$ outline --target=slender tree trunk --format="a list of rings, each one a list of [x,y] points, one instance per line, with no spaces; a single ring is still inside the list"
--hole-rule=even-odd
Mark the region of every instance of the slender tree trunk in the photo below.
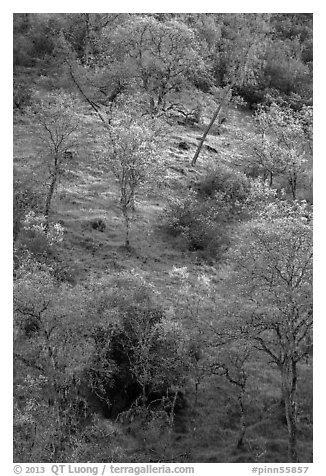
[[[192,166],[195,166],[197,160],[203,146],[205,140],[208,134],[219,115],[223,107],[227,101],[227,99],[231,90],[234,85],[233,81],[227,88],[222,98],[218,107],[214,113],[209,124],[204,132],[203,136],[201,138],[194,156],[191,163]]]
[[[125,232],[126,230],[125,239],[125,245],[127,249],[130,249],[130,241],[129,237],[130,231],[130,219],[128,213],[128,211],[125,207],[123,210],[123,213],[125,221]]]
[[[45,221],[46,230],[48,230],[49,226],[49,217],[51,209],[51,204],[55,189],[57,181],[57,171],[55,170],[52,176],[48,193],[46,198],[45,209],[44,213],[46,222]]]
[[[288,435],[288,456],[289,462],[294,463],[298,462],[297,445],[297,425],[296,404],[297,374],[296,362],[291,358],[291,361],[284,363],[282,370],[282,390],[285,406],[285,414],[287,423]]]
[[[296,200],[296,196],[297,182],[297,176],[295,172],[289,179],[289,183],[292,196],[293,200]]]
[[[155,110],[156,110],[155,106],[155,102],[153,97],[150,97],[149,103],[150,111],[151,116],[154,117],[155,115]]]
[[[197,379],[195,382],[195,398],[194,405],[195,409],[197,407],[198,397],[199,383]]]
[[[81,86],[78,82],[73,71],[73,69],[72,64],[68,61],[65,62],[68,64],[70,75],[74,83],[81,94],[86,101],[96,113],[106,128],[108,127],[108,123],[102,115],[100,111],[100,107],[86,95]]]
[[[174,395],[173,397],[172,406],[169,418],[169,422],[170,430],[172,430],[174,422],[175,414],[175,408],[178,395],[178,390],[176,390]]]
[[[246,51],[243,56],[243,62],[241,61],[237,67],[237,71],[234,75],[230,83],[226,89],[224,94],[217,109],[214,114],[201,139],[199,143],[191,164],[193,166],[195,165],[206,138],[209,132],[215,121],[219,115],[223,107],[227,102],[229,94],[237,82],[241,83],[244,78],[246,67],[249,57],[250,50],[252,49],[255,44],[255,41],[253,44],[249,45]]]
[[[270,174],[269,186],[272,187],[273,183],[273,174],[271,171]]]
[[[245,392],[244,386],[241,390],[239,397],[240,412],[240,429],[237,444],[237,449],[243,448],[243,444],[246,431],[245,413],[243,400],[244,396],[244,390]]]

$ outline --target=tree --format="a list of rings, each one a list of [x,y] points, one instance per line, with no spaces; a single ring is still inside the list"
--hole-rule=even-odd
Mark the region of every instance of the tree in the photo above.
[[[232,90],[235,86],[242,85],[245,81],[249,82],[254,81],[253,66],[258,60],[264,41],[265,29],[264,18],[260,15],[255,14],[255,16],[246,14],[234,16],[232,20],[235,24],[233,27],[233,34],[231,38],[227,38],[221,46],[222,51],[221,56],[228,54],[227,70],[225,77],[226,85],[218,98],[218,105],[198,144],[195,154],[190,165],[195,165],[206,138],[208,134],[223,108],[230,100],[232,96]]]
[[[45,203],[44,212],[46,220],[46,225],[48,228],[52,201],[59,179],[69,166],[73,158],[73,154],[72,150],[77,146],[78,140],[79,118],[75,111],[75,105],[72,97],[68,94],[63,92],[57,93],[50,93],[46,96],[38,100],[34,106],[31,116],[37,122],[39,138],[43,144],[45,151],[44,159],[48,172],[50,181]]]
[[[172,108],[170,95],[189,88],[192,80],[196,75],[205,75],[203,62],[199,54],[195,36],[192,30],[183,23],[173,19],[163,22],[157,20],[151,16],[138,16],[132,18],[112,34],[108,31],[107,35],[108,49],[109,53],[106,60],[109,64],[112,58],[123,66],[122,74],[129,79],[129,84],[135,83],[148,97],[150,114],[155,114]]]
[[[106,14],[102,13],[73,13],[69,14],[61,14],[62,29],[64,36],[71,46],[77,57],[83,65],[88,65],[92,62],[95,55],[98,54],[98,46],[103,29],[108,28],[112,29],[121,24],[125,16],[128,17],[128,14],[110,13]]]
[[[295,463],[298,459],[297,450],[297,419],[296,400],[298,363],[311,352],[312,313],[312,229],[309,215],[305,206],[280,204],[267,207],[266,213],[260,218],[243,226],[237,244],[229,254],[233,269],[227,281],[227,288],[233,287],[236,305],[234,311],[239,320],[238,325],[254,343],[255,348],[268,355],[271,364],[276,366],[280,372],[282,384],[282,398],[284,402],[288,433],[288,460]]]
[[[132,213],[135,207],[135,199],[137,194],[141,188],[148,186],[153,178],[158,179],[160,174],[157,159],[159,153],[160,131],[153,121],[149,121],[136,119],[134,115],[129,111],[114,117],[115,118],[106,129],[105,137],[106,141],[103,147],[103,154],[105,158],[107,168],[111,171],[118,181],[119,191],[119,198],[120,208],[124,218],[125,226],[125,244],[128,249],[130,246],[130,228]]]
[[[236,448],[240,449],[244,446],[244,441],[247,428],[246,417],[245,399],[247,390],[248,370],[248,364],[252,351],[251,345],[244,341],[234,339],[234,341],[225,346],[222,346],[217,355],[209,367],[210,372],[215,375],[224,376],[229,383],[233,385],[236,390],[240,413],[239,427],[239,431],[237,439]]]
[[[291,195],[294,201],[297,196],[297,189],[300,176],[304,170],[311,156],[312,130],[312,125],[311,108],[306,107],[299,113],[294,112],[291,108],[277,105],[274,102],[268,109],[260,107],[255,115],[256,129],[256,135],[245,137],[251,156],[250,164],[257,168],[262,175],[265,181],[269,175],[269,185],[273,186],[273,177],[285,175]]]
[[[252,345],[230,319],[232,312],[227,301],[209,276],[204,274],[195,276],[191,275],[186,268],[174,268],[170,273],[170,277],[177,277],[181,283],[176,309],[180,318],[184,320],[185,328],[188,324],[189,344],[189,374],[195,381],[195,405],[196,407],[199,386],[202,381],[213,375],[223,377],[234,388],[240,412],[239,427],[236,444],[237,449],[242,449],[247,428],[246,415],[247,382],[249,374],[249,362],[254,350]]]
[[[49,58],[53,53],[57,37],[61,28],[60,19],[57,14],[35,13],[15,13],[13,16],[14,29],[13,27],[14,39],[14,66],[35,66],[37,63]]]
[[[87,403],[76,391],[86,362],[88,362],[93,349],[87,322],[82,318],[85,307],[85,295],[82,288],[72,288],[57,282],[50,267],[39,263],[28,255],[15,273],[14,288],[14,366],[16,370],[15,397],[15,427],[16,451],[20,451],[16,459],[23,457],[25,461],[52,461],[65,460],[69,446],[72,445],[74,433],[78,427],[82,416],[81,409],[87,410]],[[27,442],[23,441],[28,433]]]
[[[89,311],[97,321],[93,331],[96,347],[90,366],[90,370],[96,392],[106,402],[112,417],[121,412],[148,412],[148,417],[157,407],[170,414],[170,423],[172,427],[179,387],[183,384],[187,368],[185,356],[187,347],[187,337],[181,325],[169,319],[165,314],[156,291],[152,284],[147,282],[139,272],[117,274],[94,283],[94,296]]]

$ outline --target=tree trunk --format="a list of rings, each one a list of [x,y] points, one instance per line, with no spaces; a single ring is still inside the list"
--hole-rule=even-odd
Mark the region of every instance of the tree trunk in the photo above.
[[[273,183],[273,174],[271,171],[270,174],[269,187],[272,187]]]
[[[204,133],[199,143],[191,164],[193,166],[195,165],[202,148],[205,140],[210,130],[215,122],[227,100],[229,94],[235,83],[235,81],[233,81],[227,88],[222,98],[218,107],[213,115],[213,116]]]
[[[196,163],[198,157],[203,146],[204,141],[215,121],[219,115],[222,108],[227,102],[228,97],[230,92],[237,82],[241,83],[244,78],[246,67],[248,62],[249,56],[250,51],[255,44],[255,42],[249,46],[243,56],[244,61],[239,63],[237,70],[228,86],[227,87],[218,107],[213,116],[202,137],[200,141],[195,154],[192,160],[191,164],[193,167]]]
[[[178,390],[175,390],[175,393],[173,397],[172,406],[169,418],[169,422],[170,430],[172,430],[174,424],[175,412],[175,408],[178,395]]]
[[[242,388],[239,396],[240,414],[240,427],[238,439],[237,444],[237,449],[241,449],[242,448],[246,430],[245,415],[243,400],[244,396],[244,388]]]
[[[48,230],[49,226],[49,216],[51,209],[51,204],[55,189],[57,181],[57,171],[54,171],[47,196],[45,205],[45,209],[44,213],[46,222],[45,221],[46,230]]]
[[[196,380],[195,385],[195,397],[194,406],[196,409],[197,405],[198,399],[198,394],[199,384],[198,380]]]
[[[293,200],[296,200],[296,196],[297,182],[297,176],[295,172],[290,178],[289,181],[290,188]]]
[[[297,372],[296,363],[292,358],[291,361],[284,364],[282,370],[282,390],[285,406],[285,414],[287,423],[288,435],[288,456],[289,462],[294,463],[298,462],[297,447],[297,437],[296,406],[295,397],[296,399],[297,379]]]
[[[155,111],[156,111],[154,98],[152,97],[150,97],[149,106],[150,110],[150,114],[153,118],[155,115]]]
[[[125,221],[126,232],[125,237],[125,246],[129,251],[130,247],[130,242],[129,238],[130,230],[130,219],[128,215],[128,211],[125,209],[124,208],[123,213]]]
[[[86,95],[82,88],[78,82],[73,71],[73,69],[72,64],[68,61],[65,62],[68,64],[69,68],[70,75],[74,83],[81,94],[86,101],[96,113],[106,128],[108,127],[108,126],[107,122],[103,116],[100,111],[100,107]]]

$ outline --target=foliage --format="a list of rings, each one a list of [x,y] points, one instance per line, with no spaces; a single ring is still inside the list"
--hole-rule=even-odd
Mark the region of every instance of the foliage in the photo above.
[[[165,221],[167,229],[172,235],[176,236],[180,234],[186,239],[189,249],[194,250],[204,250],[207,257],[220,259],[230,243],[230,235],[233,224],[254,216],[269,203],[274,200],[275,192],[258,180],[250,180],[244,173],[223,165],[219,165],[212,168],[198,180],[194,188],[190,190],[184,198],[173,198],[169,200],[169,204],[165,211]]]
[[[221,164],[219,165],[215,166],[209,171],[206,174],[199,182],[197,186],[198,193],[200,197],[205,198],[214,197],[214,195],[219,194],[223,195],[225,201],[230,207],[230,214],[235,210],[237,203],[240,203],[246,200],[250,192],[250,182],[244,173],[242,173],[227,166]]]
[[[285,15],[279,14],[271,14],[268,23],[269,32],[261,66],[255,70],[256,81],[253,85],[245,84],[236,89],[252,107],[256,107],[260,103],[268,103],[268,96],[273,91],[278,103],[286,102],[299,109],[305,104],[310,104],[312,97],[311,81],[312,77],[312,17],[308,15],[294,14]],[[296,95],[297,101],[293,101]]]
[[[126,246],[129,247],[129,232],[132,213],[135,208],[135,201],[140,189],[145,190],[155,178],[156,183],[160,176],[161,171],[157,161],[159,155],[160,139],[161,132],[157,124],[151,120],[139,120],[128,111],[124,113],[121,113],[106,127],[105,142],[102,149],[106,164],[107,169],[114,175],[118,182],[119,188],[119,203],[125,221],[126,237]]]
[[[30,109],[30,113],[34,118],[39,126],[40,140],[43,142],[48,153],[53,156],[58,155],[63,156],[65,151],[76,146],[77,140],[75,134],[78,128],[78,124],[80,119],[75,109],[75,104],[73,96],[66,92],[59,90],[42,96],[36,94],[33,98],[33,104]]]
[[[13,91],[13,103],[14,107],[22,112],[23,112],[26,107],[31,105],[32,92],[30,88],[25,84],[19,83],[18,82],[14,80]]]
[[[311,108],[304,108],[301,113],[295,113],[289,108],[283,107],[273,104],[267,109],[263,108],[259,108],[255,115],[256,125],[256,134],[253,136],[247,136],[245,140],[251,154],[251,159],[248,166],[255,167],[258,173],[261,174],[265,181],[268,177],[270,186],[272,186],[274,177],[285,176],[288,190],[294,200],[297,198],[297,192],[298,184],[303,172],[309,163],[311,156]]]
[[[55,46],[55,42],[60,29],[60,24],[59,17],[55,14],[14,13],[13,17],[14,27],[14,66],[34,66],[38,60],[44,60],[52,54]]]
[[[150,16],[135,16],[111,34],[109,30],[104,38],[109,47],[108,51],[113,55],[115,59],[121,62],[123,76],[129,78],[129,82],[135,82],[145,93],[148,97],[150,112],[157,113],[169,107],[169,95],[186,88],[196,74],[204,74],[204,64],[198,53],[196,40],[191,29],[184,24],[175,20],[160,22]],[[106,45],[104,52],[108,49]]]
[[[272,365],[276,365],[282,376],[282,397],[284,401],[288,432],[288,457],[290,461],[297,461],[297,411],[296,407],[298,362],[311,353],[312,309],[312,225],[302,213],[303,207],[293,207],[291,215],[275,216],[275,206],[270,208],[264,219],[259,219],[245,225],[241,230],[241,236],[230,254],[234,269],[227,286],[229,291],[231,282],[235,287],[238,310],[235,314],[240,319],[239,324],[248,337],[256,343],[256,348],[268,356]]]
[[[72,289],[68,286],[58,284],[49,267],[36,262],[31,257],[27,257],[16,272],[14,284],[14,362],[18,374],[15,387],[15,436],[17,443],[18,457],[26,461],[38,459],[49,461],[65,460],[66,445],[80,423],[83,408],[87,414],[87,404],[76,392],[76,383],[79,379],[84,365],[88,361],[92,347],[89,339],[85,339],[85,322],[83,316],[84,299],[82,290]],[[28,432],[28,443],[23,441]]]
[[[122,411],[128,410],[133,405],[149,405],[155,400],[157,406],[165,396],[168,400],[169,392],[175,387],[182,385],[186,365],[184,358],[186,338],[180,325],[167,319],[158,301],[158,297],[153,287],[137,274],[127,273],[96,283],[96,297],[91,302],[92,313],[96,314],[98,322],[93,331],[95,350],[88,372],[93,390],[107,405],[106,411],[111,415],[116,415]]]
[[[44,215],[35,213],[34,211],[30,211],[25,216],[21,224],[20,232],[15,244],[16,258],[23,256],[27,253],[31,254],[34,258],[40,261],[50,257],[57,245],[63,241],[64,228],[58,223],[56,223],[46,226],[46,219]]]
[[[48,226],[52,200],[59,180],[63,173],[71,166],[72,150],[78,145],[78,137],[77,132],[80,125],[80,118],[74,109],[74,104],[73,97],[64,91],[60,91],[55,93],[49,93],[45,96],[40,97],[36,96],[34,100],[33,106],[30,110],[30,115],[36,122],[39,128],[38,133],[38,137],[44,148],[44,165],[47,170],[47,179],[49,180],[48,191],[44,208],[44,214],[46,218]]]
[[[165,211],[164,218],[166,228],[168,232],[175,236],[180,235],[185,239],[189,250],[193,251],[196,250],[203,251],[206,257],[211,257],[221,258],[229,243],[227,228],[224,222],[225,214],[224,216],[225,208],[219,209],[217,205],[218,200],[209,200],[203,201],[199,200],[195,192],[191,191],[183,198],[171,198]]]
[[[14,194],[13,199],[13,231],[14,239],[15,241],[21,231],[22,223],[25,219],[25,215],[30,211],[41,212],[42,208],[43,197],[41,192],[33,185],[32,181],[29,176],[23,178],[14,176],[14,185],[13,190]]]
[[[312,249],[312,14],[232,14],[222,13],[118,14],[112,13],[14,14],[14,106],[15,110],[14,257],[14,459],[19,462],[124,462],[163,461],[236,462],[306,461],[311,459]],[[227,113],[223,137],[211,137],[212,145],[220,150],[214,164],[204,158],[198,169],[185,167],[184,161],[199,138],[196,158],[215,121],[220,125]],[[150,229],[164,205],[163,226],[176,239],[172,241],[160,228]],[[124,219],[126,247],[121,247],[120,211]],[[138,247],[130,248],[130,224],[134,227]],[[245,107],[244,98],[257,114],[235,110]],[[53,197],[59,186],[64,188],[53,209]],[[78,271],[74,279],[70,273],[70,262]]]
[[[283,313],[285,317],[296,309],[298,313],[297,318],[304,327],[307,321],[301,321],[303,313],[310,313],[311,269],[312,251],[311,232],[311,222],[307,220],[305,206],[291,207],[290,203],[280,208],[275,204],[270,204],[261,218],[242,226],[237,244],[230,253],[230,257],[240,278],[238,291],[244,296],[251,297],[252,304],[250,304],[252,312],[267,313],[261,326],[274,321],[280,319],[279,325],[288,325],[287,321],[282,323]],[[270,321],[267,314],[271,312]],[[251,246],[254,239],[255,246]],[[296,352],[300,352],[297,347]]]

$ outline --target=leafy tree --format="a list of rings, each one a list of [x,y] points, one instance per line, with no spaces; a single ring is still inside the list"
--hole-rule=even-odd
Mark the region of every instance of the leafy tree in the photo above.
[[[282,397],[284,401],[288,432],[288,457],[291,462],[297,462],[297,417],[296,402],[298,363],[311,352],[312,306],[312,232],[310,219],[305,206],[291,206],[284,204],[280,206],[270,204],[263,217],[243,226],[237,244],[230,253],[233,269],[227,282],[228,289],[233,287],[237,304],[232,312],[239,317],[239,325],[253,342],[256,348],[268,356],[271,364],[276,366],[280,372],[282,383]]]
[[[221,49],[220,56],[227,55],[227,69],[224,79],[226,86],[222,89],[220,94],[216,97],[218,105],[200,140],[194,156],[192,160],[192,166],[195,165],[206,138],[212,127],[222,110],[230,100],[232,96],[232,90],[235,86],[243,84],[245,81],[250,83],[255,80],[253,72],[253,65],[257,63],[261,54],[266,29],[263,15],[238,15],[232,17],[232,30],[228,29],[233,34],[223,42],[221,39]]]
[[[254,108],[260,103],[269,103],[268,97],[271,93],[280,105],[285,101],[295,109],[299,109],[305,104],[311,104],[312,96],[312,16],[308,14],[269,14],[268,25],[270,34],[268,36],[262,64],[255,71],[256,80],[254,85],[244,84],[237,88],[239,94]]]
[[[185,238],[190,250],[202,250],[208,258],[221,259],[230,243],[234,227],[237,222],[256,216],[275,196],[275,190],[271,190],[268,186],[258,180],[251,180],[242,172],[220,164],[209,169],[183,198],[170,197],[164,215],[166,229],[174,236],[181,235]]]
[[[14,66],[31,66],[35,64],[36,58],[41,58],[47,53],[51,53],[54,44],[48,19],[44,14],[20,13],[15,13],[13,17],[14,50],[13,51]]]
[[[122,62],[124,73],[130,82],[135,82],[148,97],[150,112],[157,113],[173,107],[169,98],[171,94],[188,88],[191,83],[191,79],[197,74],[204,74],[204,65],[198,53],[196,40],[191,29],[184,24],[173,19],[162,23],[151,16],[137,16],[131,18],[128,22],[116,30],[112,36],[108,31],[109,50],[118,62]]]
[[[249,136],[245,138],[251,154],[251,159],[250,164],[257,168],[265,180],[269,177],[269,185],[272,186],[274,176],[286,176],[288,187],[294,201],[297,197],[297,189],[300,176],[307,166],[311,153],[312,130],[311,109],[306,107],[301,113],[295,113],[290,107],[283,107],[273,104],[267,109],[263,108],[259,108],[255,116],[256,126],[257,132],[255,136]]]
[[[47,227],[49,223],[49,217],[51,210],[51,204],[59,179],[69,166],[73,154],[72,150],[77,146],[79,138],[77,132],[79,128],[79,118],[75,111],[73,98],[69,94],[62,92],[57,93],[50,93],[46,96],[38,99],[31,111],[31,118],[37,122],[39,138],[43,145],[45,153],[44,159],[48,172],[50,181],[44,209]]]
[[[178,388],[182,385],[186,373],[187,363],[185,359],[187,338],[181,325],[172,321],[165,315],[155,289],[141,274],[135,273],[125,273],[94,283],[94,300],[91,300],[91,312],[98,320],[93,333],[97,347],[90,368],[95,389],[107,403],[114,416],[117,411],[138,411],[139,407],[150,410],[162,405],[163,410],[172,409],[172,420],[174,416]]]
[[[62,23],[62,29],[64,36],[71,46],[77,57],[83,65],[88,65],[94,61],[94,56],[99,53],[99,47],[100,39],[103,29],[114,29],[117,25],[121,25],[125,17],[128,17],[128,14],[111,13],[73,13],[62,15],[61,21]]]
[[[79,425],[81,408],[87,409],[87,403],[76,393],[76,386],[81,377],[82,370],[91,355],[92,343],[90,339],[84,338],[87,326],[82,318],[85,301],[83,291],[66,285],[59,285],[49,267],[36,262],[33,258],[27,256],[15,273],[14,288],[14,363],[16,371],[15,400],[15,413],[16,437],[18,442],[17,451],[22,451],[19,456],[23,456],[25,461],[38,460],[49,461],[65,460],[67,447],[73,442],[71,438]],[[29,444],[24,443],[24,432],[29,434]]]
[[[130,111],[126,111],[117,116],[106,129],[105,136],[106,141],[103,147],[103,153],[108,170],[115,176],[118,182],[119,190],[119,201],[125,224],[125,244],[127,248],[130,246],[130,226],[132,215],[135,205],[135,199],[140,190],[146,188],[154,178],[158,181],[160,173],[157,158],[159,153],[160,139],[161,132],[153,121],[139,120]]]

